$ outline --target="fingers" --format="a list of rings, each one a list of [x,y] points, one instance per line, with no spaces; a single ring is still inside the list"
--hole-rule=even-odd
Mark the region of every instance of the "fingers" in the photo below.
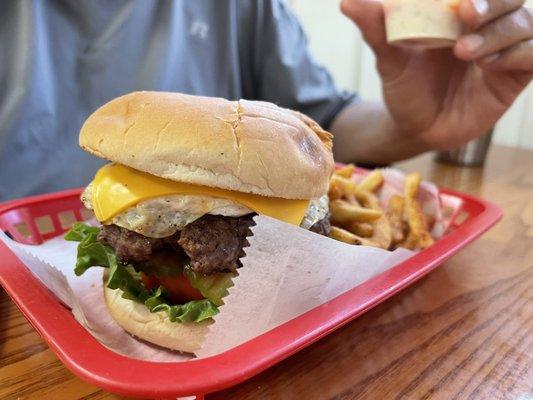
[[[521,8],[524,4],[525,0],[460,0],[458,12],[461,19],[471,28],[477,28],[504,15]]]
[[[525,8],[521,8],[505,15],[474,32],[463,36],[458,41],[455,47],[455,53],[460,58],[468,61],[480,59],[504,50],[526,40],[533,38],[533,14],[530,9]]]
[[[493,54],[480,60],[480,64],[486,69],[495,70],[512,70],[533,72],[533,38],[519,43],[509,48],[502,52]]]

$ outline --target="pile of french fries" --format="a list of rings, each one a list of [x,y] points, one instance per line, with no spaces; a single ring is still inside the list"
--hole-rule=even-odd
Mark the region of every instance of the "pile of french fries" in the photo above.
[[[393,195],[389,200],[385,210],[381,205],[376,193],[383,183],[384,179],[380,170],[376,170],[368,174],[361,182],[357,183],[351,179],[356,167],[351,164],[335,171],[330,182],[329,192],[331,220],[332,225],[330,237],[350,244],[371,246],[391,250],[401,247],[413,250],[422,250],[433,244],[434,240],[428,230],[425,216],[417,199],[418,192],[421,181],[421,175],[417,172],[406,175],[403,195]]]

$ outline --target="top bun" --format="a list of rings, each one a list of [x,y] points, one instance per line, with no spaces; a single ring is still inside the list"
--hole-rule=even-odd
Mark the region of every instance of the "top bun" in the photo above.
[[[271,103],[245,100],[229,101],[224,99],[163,92],[134,92],[115,99],[102,106],[89,117],[81,129],[79,141],[82,148],[100,157],[167,179],[194,184],[289,199],[309,199],[319,197],[327,193],[329,180],[333,167],[331,135],[311,119],[300,113],[279,107]]]

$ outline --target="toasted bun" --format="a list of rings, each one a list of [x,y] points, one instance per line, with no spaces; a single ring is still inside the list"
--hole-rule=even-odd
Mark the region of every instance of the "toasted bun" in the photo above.
[[[135,92],[115,99],[104,105],[91,115],[82,127],[79,140],[82,148],[100,157],[158,176],[177,181],[288,199],[310,199],[327,194],[328,183],[333,167],[331,135],[325,131],[315,122],[302,114],[279,107],[271,103],[241,100],[237,101],[164,92]]]
[[[122,292],[119,288],[115,290],[104,287],[104,295],[107,306],[112,316],[123,329],[135,336],[139,338],[160,346],[183,352],[193,352],[199,349],[202,341],[207,331],[208,320],[198,323],[181,323],[171,322],[164,311],[152,313],[142,304],[121,297]]]

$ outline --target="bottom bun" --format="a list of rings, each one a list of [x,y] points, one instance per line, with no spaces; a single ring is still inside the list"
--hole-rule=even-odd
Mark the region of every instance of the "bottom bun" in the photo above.
[[[207,331],[207,327],[211,321],[203,321],[199,323],[185,323],[171,322],[168,317],[167,313],[163,311],[151,313],[145,305],[121,297],[123,292],[119,289],[114,290],[104,287],[104,295],[107,306],[112,316],[121,327],[131,334],[139,338],[160,346],[183,352],[193,352],[199,349],[202,341]]]

